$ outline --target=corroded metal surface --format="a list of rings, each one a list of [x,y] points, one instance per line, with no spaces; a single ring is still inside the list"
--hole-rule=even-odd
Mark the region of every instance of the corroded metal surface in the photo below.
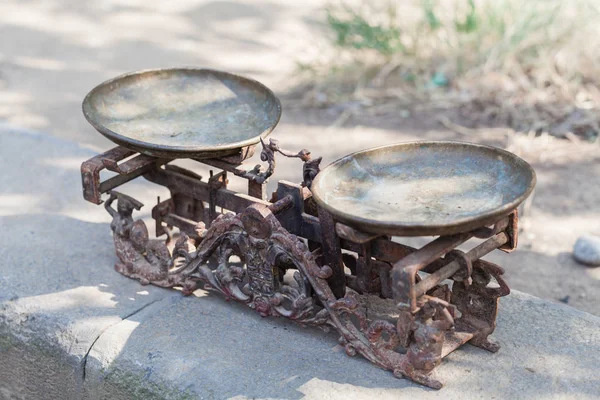
[[[426,142],[395,145],[356,153],[341,159],[319,173],[321,158],[313,158],[306,148],[296,153],[281,149],[277,140],[263,140],[279,119],[279,104],[269,90],[252,81],[213,71],[187,69],[144,72],[121,77],[97,87],[83,104],[95,113],[90,120],[104,134],[131,148],[118,147],[84,162],[81,169],[85,199],[100,205],[102,193],[110,194],[104,206],[113,219],[111,224],[117,257],[115,270],[144,284],[181,288],[185,296],[202,287],[247,305],[263,316],[282,316],[303,324],[335,329],[348,356],[361,355],[374,364],[436,390],[443,386],[431,373],[443,358],[467,342],[495,353],[500,347],[489,339],[495,328],[499,297],[509,294],[501,268],[479,258],[496,249],[510,252],[517,246],[517,205],[527,197],[535,183],[535,172],[522,160],[504,150],[457,142]],[[150,239],[144,221],[133,219],[133,212],[143,207],[139,201],[111,190],[139,176],[169,189],[170,197],[152,208],[157,236],[166,235],[166,241]],[[275,153],[303,160],[302,185],[281,181],[270,202],[266,199],[266,181],[275,172]],[[206,181],[194,172],[168,163],[179,157],[190,157],[212,168]],[[441,235],[419,250],[390,240],[389,235]],[[248,180],[248,195],[227,189],[228,172]],[[262,144],[261,160],[268,165],[249,168],[241,162],[251,156],[258,141]],[[456,248],[474,237],[481,242],[463,253]],[[99,178],[102,169],[117,174],[103,181]],[[112,130],[129,132],[127,139]],[[252,130],[252,140],[242,137]],[[369,305],[373,297],[380,306]],[[231,99],[224,87],[236,95]],[[275,106],[276,119],[269,116]],[[148,154],[136,155],[134,149]]]
[[[170,158],[185,157],[211,157],[232,154],[239,148],[258,143],[259,139],[268,135],[278,123],[281,113],[280,102],[268,88],[256,81],[228,73],[206,69],[178,68],[142,71],[120,76],[99,85],[88,94],[83,103],[83,112],[88,121],[101,133],[116,143],[145,154]]]
[[[101,195],[151,170],[154,166],[164,164],[170,161],[170,159],[162,159],[140,154],[130,159],[127,159],[137,152],[121,147],[116,147],[106,152],[96,156],[82,163],[81,168],[83,194],[85,199],[95,204],[102,204]],[[108,170],[117,173],[117,175],[103,181],[100,175],[102,170]],[[127,160],[120,164],[122,160]]]
[[[468,341],[493,353],[500,348],[488,338],[495,328],[498,298],[509,293],[508,287],[501,278],[502,268],[480,260],[469,261],[469,268],[455,261],[458,256],[451,250],[471,235],[449,236],[418,250],[413,249],[401,259],[408,265],[435,265],[436,271],[429,274],[436,282],[418,296],[418,309],[410,310],[400,306],[395,319],[368,310],[359,297],[366,289],[359,287],[336,293],[339,283],[345,289],[344,278],[337,278],[334,269],[343,267],[340,261],[334,261],[335,267],[319,261],[319,252],[311,252],[305,243],[281,224],[298,205],[293,195],[285,195],[278,201],[269,205],[256,203],[237,214],[220,214],[212,222],[209,229],[202,221],[195,224],[196,239],[191,239],[183,231],[175,242],[169,230],[166,242],[149,241],[144,222],[132,218],[132,211],[142,205],[130,197],[113,192],[105,206],[113,217],[113,231],[119,262],[114,266],[119,272],[144,284],[151,283],[165,287],[181,287],[185,296],[200,288],[215,291],[230,299],[244,303],[263,316],[285,317],[303,325],[319,326],[325,329],[334,328],[340,335],[339,341],[349,356],[360,354],[378,366],[392,371],[396,377],[404,377],[438,390],[443,385],[429,374],[446,355]],[[384,274],[391,272],[385,263],[375,262],[372,277],[382,283],[368,287],[374,294],[386,297],[384,287],[389,280]],[[360,280],[365,271],[367,260],[374,255],[369,251],[352,264],[347,264],[352,274],[346,278],[346,283]],[[336,237],[323,237],[321,245],[326,255],[341,257],[341,247],[327,242]],[[412,287],[406,287],[406,292],[419,291],[418,286],[426,282],[427,278]],[[448,277],[455,280],[452,288],[441,282]],[[113,210],[110,205],[117,197],[119,201],[118,211]],[[287,270],[293,270],[292,279],[284,279]],[[231,256],[237,256],[242,261],[232,262]],[[443,276],[438,275],[449,268],[453,270]],[[493,279],[498,286],[488,286]],[[444,259],[437,258],[446,251]],[[207,262],[212,258],[216,265]],[[167,246],[174,248],[170,254]]]
[[[393,145],[358,152],[343,158],[326,167],[315,179],[312,190],[316,201],[341,221],[362,231],[401,236],[437,235],[466,232],[495,222],[515,209],[532,191],[536,180],[534,171],[526,162],[513,154],[497,148],[461,142],[413,142]]]
[[[274,172],[276,165],[275,154],[279,153],[288,158],[298,158],[304,162],[303,167],[303,186],[310,188],[313,180],[320,171],[320,164],[322,156],[312,160],[311,153],[308,149],[303,149],[296,153],[280,148],[278,139],[270,139],[268,145],[261,137],[261,142],[263,149],[261,153],[261,161],[269,163],[265,171],[259,163],[252,169],[248,171],[240,170],[233,172],[237,175],[243,177],[259,184],[265,183]]]
[[[490,226],[478,225],[468,232],[441,236],[419,249],[393,242],[385,235],[368,233],[340,223],[322,205],[315,208],[309,186],[317,171],[320,159],[312,160],[307,149],[296,153],[281,149],[276,140],[263,144],[263,160],[269,165],[255,167],[252,174],[226,157],[198,160],[222,172],[211,172],[206,183],[201,176],[163,160],[141,155],[120,163],[124,157],[134,154],[120,147],[83,163],[82,174],[87,198],[95,202],[106,187],[118,186],[140,175],[169,189],[172,198],[157,203],[152,212],[158,235],[167,234],[165,242],[149,239],[145,224],[131,215],[143,205],[131,197],[111,191],[105,206],[113,218],[112,227],[118,261],[114,268],[126,276],[163,287],[180,287],[186,295],[201,287],[218,292],[226,297],[246,304],[263,316],[282,316],[303,324],[336,329],[348,356],[360,354],[376,365],[431,388],[439,389],[443,385],[430,374],[444,357],[467,342],[493,352],[500,348],[489,337],[495,329],[498,298],[509,293],[501,268],[479,258],[495,249],[510,251],[516,246],[517,219],[515,211]],[[245,178],[263,191],[266,179],[274,172],[276,152],[304,160],[302,185],[281,182],[271,202],[227,189],[227,171]],[[378,313],[365,302],[370,295],[386,303],[392,313]],[[471,238],[478,238],[482,243],[465,252],[455,249]],[[118,175],[102,183],[96,175],[103,167]],[[231,256],[237,256],[241,262],[231,262]],[[117,210],[111,207],[118,198]],[[216,265],[207,263],[209,259],[216,260]]]
[[[105,208],[112,217],[111,227],[118,261],[115,265],[115,269],[122,274],[140,280],[143,285],[151,283],[162,286],[167,285],[161,279],[172,265],[172,258],[167,246],[171,238],[170,230],[166,230],[168,237],[167,244],[163,241],[149,238],[147,227],[143,221],[139,220],[134,221],[132,216],[133,210],[138,210],[144,205],[136,200],[126,195],[113,191],[105,204]],[[112,208],[113,201],[117,199],[117,209]]]

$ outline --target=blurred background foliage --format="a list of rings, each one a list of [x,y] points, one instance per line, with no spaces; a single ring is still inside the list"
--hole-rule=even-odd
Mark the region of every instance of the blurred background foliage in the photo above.
[[[600,2],[592,0],[413,0],[346,2],[331,3],[327,9],[326,28],[336,52],[320,52],[318,57],[298,65],[305,82],[301,102],[308,106],[323,106],[329,104],[349,104],[353,107],[367,108],[373,113],[394,110],[394,106],[458,110],[465,125],[507,125],[514,129],[538,134],[545,132],[558,136],[575,135],[583,140],[597,141],[599,131],[600,75]]]

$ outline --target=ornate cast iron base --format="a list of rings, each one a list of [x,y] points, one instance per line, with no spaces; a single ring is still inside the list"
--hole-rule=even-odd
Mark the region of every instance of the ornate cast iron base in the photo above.
[[[447,354],[469,340],[472,344],[493,352],[499,348],[487,338],[494,331],[498,297],[506,295],[510,291],[500,276],[504,273],[500,267],[481,260],[472,263],[465,253],[447,252],[446,262],[458,258],[469,265],[455,274],[452,289],[447,284],[437,285],[419,298],[414,311],[400,307],[398,314],[367,318],[367,312],[359,294],[372,292],[358,284],[357,265],[366,264],[364,257],[347,255],[346,262],[352,271],[347,280],[356,290],[348,289],[343,297],[335,296],[328,281],[335,272],[327,265],[319,266],[320,247],[312,253],[303,240],[283,227],[277,217],[294,206],[294,198],[290,194],[269,205],[256,203],[237,214],[221,214],[206,228],[203,222],[195,224],[196,241],[183,232],[176,241],[168,228],[163,228],[167,235],[167,241],[149,240],[145,223],[132,220],[132,212],[143,205],[122,193],[112,192],[105,207],[114,218],[111,224],[118,258],[115,269],[122,274],[139,281],[165,287],[183,287],[183,295],[189,295],[199,288],[218,292],[227,298],[245,303],[262,316],[283,316],[300,324],[336,329],[348,356],[360,354],[376,365],[392,371],[396,377],[405,377],[432,388],[440,389],[442,384],[428,375]],[[379,262],[372,278],[379,281],[378,296],[383,297],[392,290],[384,284],[390,280],[391,263]],[[408,247],[400,247],[391,252],[403,251],[413,255],[420,253],[431,259],[431,250],[410,252]],[[455,238],[444,242],[445,252],[457,242]],[[293,270],[292,281],[283,278],[288,270]],[[493,277],[499,287],[487,287]],[[117,211],[111,208],[114,199],[118,199]],[[242,262],[230,262],[231,256],[237,256]]]
[[[104,206],[113,218],[111,225],[118,260],[114,266],[117,271],[144,284],[182,288],[185,296],[200,288],[215,291],[230,299],[245,303],[263,316],[283,316],[300,324],[336,329],[348,356],[360,354],[378,366],[392,371],[396,377],[404,377],[437,390],[443,385],[429,374],[445,356],[467,342],[492,352],[500,347],[488,339],[495,327],[498,298],[509,293],[501,267],[479,259],[496,248],[509,252],[517,246],[517,211],[490,227],[482,227],[471,232],[439,237],[418,250],[392,241],[388,237],[364,233],[335,221],[328,212],[316,206],[309,188],[319,169],[320,158],[312,159],[308,150],[293,153],[282,149],[275,140],[263,144],[262,160],[268,162],[268,168],[244,169],[242,163],[255,149],[242,149],[238,155],[198,161],[223,171],[209,176],[208,183],[193,172],[169,164],[170,160],[141,155],[128,159],[134,153],[119,146],[82,164],[84,198],[100,205],[102,192],[111,194]],[[158,203],[152,211],[158,237],[166,233],[166,241],[149,239],[147,227],[142,221],[133,219],[133,211],[142,208],[140,201],[111,190],[141,175],[149,181],[168,187],[172,198]],[[304,161],[302,186],[281,181],[270,202],[266,200],[266,181],[275,169],[275,152]],[[248,195],[227,190],[227,171],[248,180]],[[474,236],[485,241],[464,254],[455,248]],[[118,174],[101,183],[99,172],[106,169]],[[372,307],[374,299],[391,307]],[[171,230],[174,226],[180,229],[176,237]],[[224,214],[216,207],[231,211]],[[234,255],[240,262],[231,262]]]

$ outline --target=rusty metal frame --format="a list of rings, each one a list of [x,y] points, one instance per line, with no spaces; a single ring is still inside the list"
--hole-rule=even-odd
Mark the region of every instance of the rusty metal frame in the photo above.
[[[168,163],[172,160],[155,158],[118,147],[84,162],[81,169],[84,199],[100,205],[102,193],[111,195],[106,207],[113,218],[112,228],[118,259],[115,267],[120,273],[140,281],[166,287],[180,286],[186,295],[201,287],[216,291],[228,298],[243,302],[264,316],[284,316],[301,324],[335,328],[339,333],[341,343],[349,355],[360,354],[375,364],[421,384],[438,389],[443,385],[429,374],[445,356],[467,342],[491,351],[497,351],[499,347],[487,338],[494,332],[498,298],[509,293],[501,268],[479,259],[496,248],[509,252],[516,248],[518,224],[516,209],[490,227],[480,227],[470,232],[442,236],[417,249],[392,241],[389,237],[366,233],[336,221],[328,211],[315,205],[309,188],[318,171],[320,159],[312,160],[307,149],[295,154],[281,149],[276,142],[263,143],[263,160],[269,164],[265,171],[259,166],[250,169],[241,162],[255,149],[243,149],[238,156],[196,160],[218,170],[205,181],[195,173]],[[167,241],[150,239],[143,221],[133,221],[132,212],[142,204],[112,189],[140,176],[171,191],[171,198],[161,201],[152,210],[157,236],[167,234]],[[302,184],[280,181],[272,202],[266,200],[266,181],[275,169],[274,153],[300,158],[304,163]],[[361,307],[362,297],[371,294],[393,300],[398,314],[395,320],[369,317]],[[227,189],[227,172],[248,179],[248,195]],[[484,240],[468,252],[457,251],[456,247],[474,237]],[[246,267],[229,263],[230,255],[236,255],[246,262]],[[288,269],[294,270],[294,284],[284,282],[283,277]],[[100,171],[110,170],[117,175],[101,182]],[[208,267],[208,259],[216,260],[217,267]],[[180,228],[179,237],[173,234],[171,227]],[[119,202],[116,211],[111,205],[115,199]]]

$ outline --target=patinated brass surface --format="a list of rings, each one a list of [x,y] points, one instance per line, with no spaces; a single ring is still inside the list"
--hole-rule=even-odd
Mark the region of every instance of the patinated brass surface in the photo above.
[[[208,69],[179,68],[142,71],[123,75],[103,83],[92,90],[83,101],[83,111],[86,118],[99,132],[116,143],[144,154],[168,158],[191,157],[197,158],[222,156],[233,153],[240,148],[258,143],[261,137],[266,138],[278,123],[281,113],[280,103],[271,90],[258,82],[232,74]]]
[[[347,156],[324,168],[315,179],[311,188],[316,201],[337,219],[362,231],[399,236],[442,235],[460,233],[491,224],[511,213],[532,191],[536,180],[534,171],[526,162],[513,154],[497,148],[462,142],[410,142],[361,151]]]

